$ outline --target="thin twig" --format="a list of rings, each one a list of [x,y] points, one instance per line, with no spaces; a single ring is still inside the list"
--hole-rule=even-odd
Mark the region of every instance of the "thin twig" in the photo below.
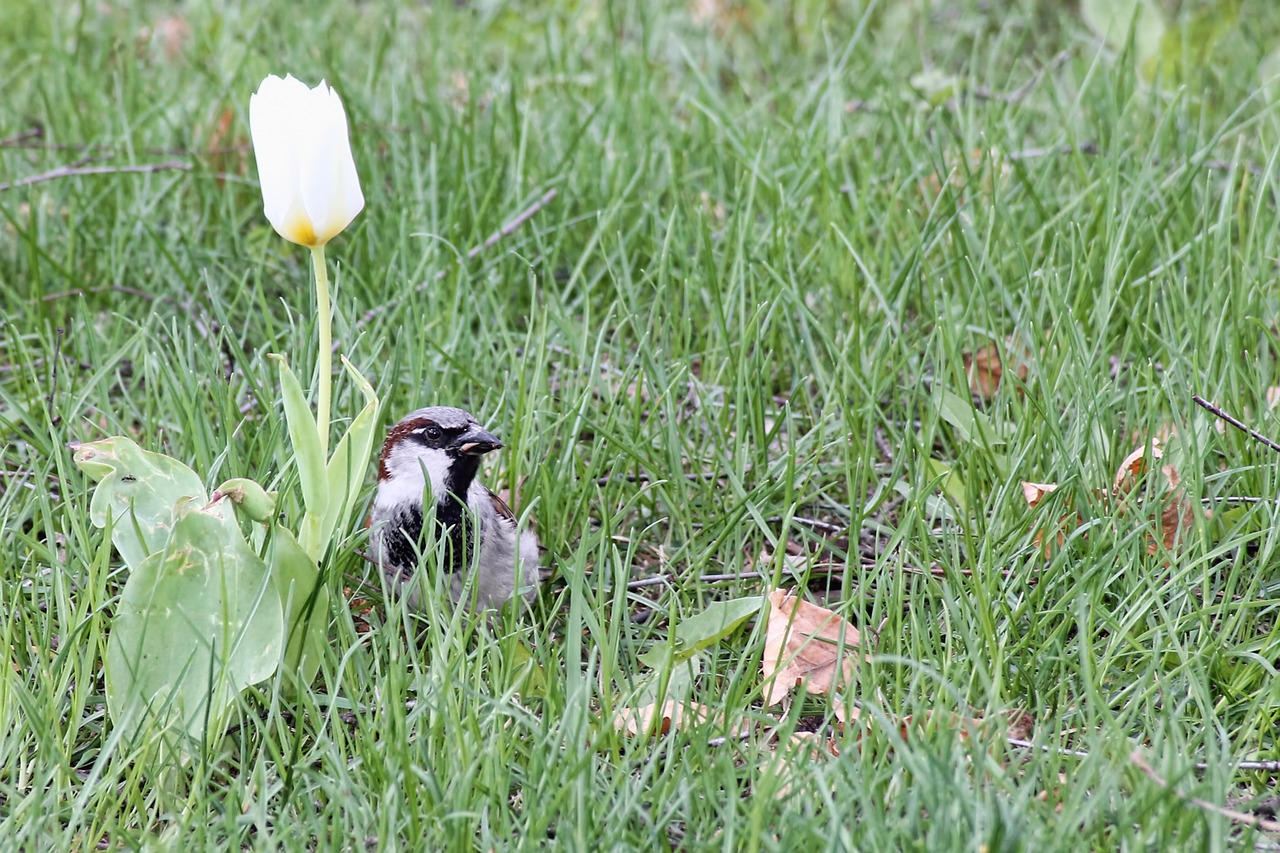
[[[1075,153],[1091,155],[1098,155],[1103,152],[1096,142],[1089,141],[1076,145],[1066,145],[1031,148],[1005,154],[1007,160],[1015,162],[1041,158],[1053,155],[1067,155]],[[1255,177],[1263,177],[1267,170],[1256,164],[1214,159],[1200,161],[1198,166],[1210,171],[1232,171],[1238,168]],[[1160,158],[1152,158],[1148,161],[1152,166],[1161,167],[1165,165]],[[1196,165],[1193,161],[1181,164],[1187,166]]]
[[[28,143],[30,140],[43,138],[44,132],[43,128],[37,125],[26,130],[18,132],[0,140],[0,147],[4,148],[21,147],[26,147],[23,143]]]
[[[1028,740],[1015,738],[1007,738],[1006,742],[1013,746],[1026,749],[1039,749],[1046,752],[1069,757],[1090,758],[1091,754],[1087,752],[1044,744],[1036,744]],[[1242,760],[1231,765],[1235,771],[1241,771],[1280,772],[1280,761],[1274,760]],[[1192,765],[1192,769],[1201,772],[1222,767],[1221,763],[1198,762]]]
[[[602,477],[596,480],[596,485],[601,486],[607,485],[612,482],[621,482],[647,484],[655,481],[648,474],[627,474],[625,475],[614,475]],[[727,475],[711,472],[687,473],[682,476],[686,479],[692,481],[712,481],[722,479]],[[663,482],[670,478],[661,478]]]
[[[502,239],[510,235],[548,203],[555,198],[558,193],[558,189],[552,188],[545,193],[538,201],[512,219],[501,228],[489,236],[484,243],[477,247],[473,247],[467,254],[467,259],[472,260],[482,252],[490,248]]]
[[[1069,155],[1075,153],[1094,155],[1101,153],[1100,147],[1092,141],[1087,141],[1078,145],[1064,145],[1025,149],[1020,151],[1012,152],[1005,155],[1005,159],[1015,162],[1041,158],[1052,155]]]
[[[103,285],[86,289],[78,288],[47,294],[41,297],[41,302],[50,302],[69,297],[80,296],[92,293],[116,292],[134,296],[151,302],[157,299],[155,295],[136,288],[119,285]],[[161,297],[167,299],[170,297]]]
[[[894,451],[892,447],[889,443],[881,427],[878,426],[873,429],[873,440],[886,461],[892,463],[894,460]]]
[[[773,572],[751,571],[717,574],[705,574],[689,579],[687,583],[713,583],[772,578]],[[663,584],[673,584],[681,579],[673,574],[664,574],[628,582],[625,587],[630,590]],[[829,575],[846,568],[842,565],[819,565],[810,567],[806,572],[793,570],[782,572],[793,579],[801,579],[801,575],[815,576]],[[874,564],[862,564],[863,569],[873,568]]]
[[[1086,752],[1057,747],[1046,744],[1035,744],[1030,741],[1024,739],[1007,737],[1006,742],[1013,746],[1026,749],[1039,749],[1046,752],[1064,756],[1083,758],[1089,758],[1090,754]]]
[[[798,516],[792,516],[789,520],[795,523],[803,525],[822,532],[834,534],[842,534],[848,532],[848,525],[838,525],[810,518]],[[784,516],[779,515],[765,518],[765,521],[769,523],[779,523],[784,520]]]
[[[168,170],[181,170],[186,171],[192,168],[190,164],[177,161],[167,161],[162,163],[135,165],[137,166],[110,166],[78,167],[73,165],[65,166],[0,185],[1,191],[66,177],[92,175],[136,173],[150,173]]]
[[[1255,431],[1217,406],[1211,403],[1197,394],[1193,394],[1192,399],[1195,403],[1229,424],[1248,434],[1257,441],[1273,451],[1280,452],[1280,444]]]
[[[1173,787],[1150,767],[1139,751],[1135,750],[1130,756],[1130,762],[1159,786],[1171,792],[1178,798],[1206,811],[1217,814],[1234,822],[1254,827],[1269,832],[1280,832],[1280,822],[1267,819],[1237,811],[1187,794]]]
[[[1250,771],[1276,772],[1280,770],[1280,761],[1272,760],[1258,760],[1256,761],[1242,761],[1235,765],[1235,770]],[[1206,770],[1211,767],[1206,763],[1199,763],[1194,766],[1198,770]]]
[[[1016,104],[1022,101],[1029,94],[1048,72],[1054,71],[1069,59],[1072,52],[1068,49],[1061,52],[1046,64],[1037,69],[1030,79],[1016,89],[1010,92],[1001,92],[980,86],[970,88],[961,93],[969,95],[980,100],[992,100],[1010,104]]]
[[[510,235],[531,218],[558,195],[558,190],[552,187],[531,205],[516,215],[500,228],[494,232],[482,243],[471,248],[459,263],[472,260]],[[358,332],[379,315],[398,306],[404,300],[397,298],[368,310],[354,326],[354,330]],[[434,277],[416,286],[413,292],[421,292],[447,276],[450,268],[440,269]]]

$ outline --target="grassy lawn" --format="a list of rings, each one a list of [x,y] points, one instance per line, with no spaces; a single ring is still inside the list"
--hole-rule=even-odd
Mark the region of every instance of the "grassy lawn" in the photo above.
[[[1180,80],[1153,87],[1084,23],[1075,2],[764,2],[186,3],[5,0],[0,14],[0,614],[0,847],[11,849],[157,848],[902,850],[1280,849],[1280,836],[1193,804],[1188,797],[1266,818],[1277,772],[1240,763],[1280,760],[1280,551],[1273,452],[1192,404],[1198,392],[1269,436],[1280,436],[1280,411],[1268,404],[1280,358],[1280,123],[1259,83],[1259,63],[1280,41],[1280,6],[1249,0],[1207,59],[1180,63]],[[354,604],[335,608],[330,655],[300,697],[267,680],[241,696],[232,731],[203,745],[186,768],[165,767],[160,736],[125,737],[107,719],[101,670],[124,570],[107,537],[88,523],[91,482],[73,466],[67,444],[119,433],[189,463],[211,486],[236,475],[296,490],[270,352],[287,352],[305,380],[314,366],[314,301],[306,252],[280,241],[265,219],[248,134],[248,98],[266,74],[333,83],[346,103],[367,209],[328,249],[336,274],[334,340],[383,395],[385,425],[428,403],[467,407],[505,442],[486,478],[534,518],[555,574],[530,612],[487,622],[441,606],[425,621],[403,610],[359,556],[365,531],[343,531],[332,579]],[[839,722],[828,699],[803,693],[767,707],[761,676],[765,611],[682,666],[651,669],[639,660],[711,603],[792,588],[858,626],[865,646]],[[727,718],[646,737],[617,732],[612,719],[660,687]],[[1123,499],[1107,492],[1123,458],[1157,436],[1165,455]],[[999,389],[978,395],[966,358],[995,344],[1005,363]],[[1170,550],[1156,515],[1180,499],[1184,526]],[[351,383],[337,385],[335,416],[349,419],[362,404]],[[1007,743],[1013,711],[1030,718],[1029,745]],[[1059,487],[1032,511],[1023,481]],[[796,731],[814,731],[835,749],[795,747]],[[1060,545],[1036,532],[1066,518]],[[1182,478],[1171,495],[1162,464]]]

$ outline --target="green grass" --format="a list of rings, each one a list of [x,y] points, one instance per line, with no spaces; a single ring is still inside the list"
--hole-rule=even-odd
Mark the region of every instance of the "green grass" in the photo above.
[[[67,177],[0,191],[0,645],[0,845],[12,849],[220,848],[915,849],[1277,848],[1278,841],[1188,805],[1128,762],[1136,748],[1180,791],[1241,808],[1272,791],[1274,775],[1237,770],[1239,760],[1280,758],[1280,548],[1272,503],[1219,503],[1174,559],[1146,554],[1150,527],[1096,497],[1140,438],[1174,426],[1169,452],[1193,498],[1270,497],[1278,490],[1273,457],[1238,432],[1219,433],[1189,396],[1198,391],[1272,436],[1280,433],[1265,392],[1278,381],[1279,125],[1258,85],[1257,64],[1280,40],[1280,12],[1254,0],[1209,63],[1176,89],[1151,89],[1085,29],[1073,4],[1037,3],[741,3],[741,18],[704,22],[685,3],[475,3],[183,4],[186,38],[167,56],[163,2],[103,5],[9,0],[0,9],[0,184],[59,168],[180,162],[190,169]],[[269,352],[286,352],[307,376],[314,351],[307,253],[278,239],[264,219],[247,134],[247,98],[267,72],[332,82],[345,99],[368,208],[328,251],[337,266],[335,338],[383,394],[386,422],[429,402],[467,407],[507,443],[487,481],[519,489],[557,573],[532,612],[495,626],[440,612],[425,625],[373,591],[372,614],[335,613],[331,653],[310,693],[288,698],[271,681],[244,695],[234,728],[181,773],[164,770],[159,735],[128,741],[106,719],[100,671],[122,573],[108,540],[87,522],[90,487],[65,445],[119,432],[189,463],[213,485],[232,475],[293,487]],[[648,739],[619,736],[608,721],[647,672],[638,660],[678,620],[721,598],[759,594],[795,584],[877,639],[854,687],[867,722],[836,734],[840,756],[816,761],[776,756],[764,726],[743,741],[703,726]],[[763,709],[759,673],[765,628],[753,622],[707,652],[690,697],[737,718],[777,715],[781,734],[832,722],[818,699]],[[973,409],[962,355],[1012,335],[1028,349],[1028,374]],[[1049,505],[1083,511],[1087,524],[1047,561],[1035,545],[1020,480],[1062,484]],[[996,715],[1018,708],[1034,715],[1036,750],[1006,747],[998,731],[963,741],[945,721],[899,736],[898,717]],[[471,260],[458,260],[552,188],[558,194],[522,226]],[[338,550],[335,584],[369,580],[354,530]],[[920,72],[956,74],[962,96],[931,99]],[[360,407],[354,387],[340,382],[333,411],[348,418]],[[783,579],[785,542],[801,545],[800,580]],[[977,410],[998,444],[957,426]],[[752,571],[771,576],[710,583],[702,577]],[[849,527],[835,536],[793,518]],[[627,589],[657,572],[671,583]]]

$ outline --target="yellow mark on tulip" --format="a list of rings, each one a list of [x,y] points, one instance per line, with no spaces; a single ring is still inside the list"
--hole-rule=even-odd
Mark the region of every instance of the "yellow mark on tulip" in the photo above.
[[[298,214],[291,217],[284,222],[281,230],[282,236],[296,243],[307,246],[317,246],[317,238],[312,222],[303,214]]]

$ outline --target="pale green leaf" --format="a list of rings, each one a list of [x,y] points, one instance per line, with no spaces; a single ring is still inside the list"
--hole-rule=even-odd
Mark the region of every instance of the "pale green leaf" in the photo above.
[[[305,684],[313,679],[328,643],[327,632],[329,621],[329,590],[323,579],[319,564],[306,553],[290,531],[281,526],[274,526],[267,556],[272,581],[282,601],[287,639],[283,670]]]
[[[105,666],[107,706],[114,723],[132,734],[145,725],[176,728],[195,739],[220,732],[226,723],[226,713],[241,690],[270,676],[279,665],[284,644],[284,623],[280,602],[263,562],[246,543],[230,509],[221,503],[204,510],[189,504],[177,514],[168,543],[131,572],[123,590],[109,637]]]
[[[299,478],[305,504],[308,513],[323,517],[327,509],[328,497],[326,470],[316,421],[299,383],[284,357],[274,354],[270,356],[278,361],[281,389],[287,426],[299,474]]]
[[[681,662],[672,664],[670,668],[660,667],[635,681],[617,704],[626,707],[641,707],[652,704],[659,705],[671,699],[679,703],[687,702],[692,695],[696,679],[704,669],[702,655],[696,654]]]
[[[1086,25],[1116,51],[1124,50],[1132,36],[1136,65],[1140,69],[1158,55],[1166,29],[1164,17],[1155,0],[1081,0],[1081,12]]]
[[[935,395],[935,403],[942,419],[956,429],[962,441],[985,448],[992,448],[1006,444],[1006,440],[1000,433],[987,414],[976,410],[971,399],[940,388]]]
[[[128,566],[135,570],[152,554],[164,547],[174,522],[175,508],[181,500],[203,505],[209,500],[200,477],[186,465],[165,455],[144,450],[131,440],[121,435],[76,446],[74,458],[76,465],[87,475],[98,482],[90,504],[90,522],[100,528],[110,527],[112,542]]]
[[[325,529],[328,536],[332,537],[334,531],[345,529],[351,508],[360,490],[369,467],[378,419],[379,401],[373,386],[343,357],[342,363],[359,387],[365,399],[365,404],[342,437],[328,465],[328,481],[331,495],[335,496],[327,515]]]
[[[951,464],[930,457],[926,462],[933,484],[942,491],[944,495],[952,501],[958,509],[962,517],[968,517],[968,497],[966,484],[961,476],[956,472]]]
[[[1141,64],[1139,70],[1145,80],[1151,82],[1157,79],[1176,85],[1186,80],[1191,73],[1203,70],[1213,61],[1213,54],[1224,37],[1237,27],[1240,16],[1241,0],[1216,0],[1167,30],[1160,41],[1157,53]]]
[[[759,612],[764,601],[760,595],[712,603],[700,613],[676,622],[673,632],[674,646],[663,644],[656,646],[640,657],[640,661],[653,668],[657,668],[670,657],[672,662],[679,663],[687,660],[702,650],[730,635],[748,619]]]

